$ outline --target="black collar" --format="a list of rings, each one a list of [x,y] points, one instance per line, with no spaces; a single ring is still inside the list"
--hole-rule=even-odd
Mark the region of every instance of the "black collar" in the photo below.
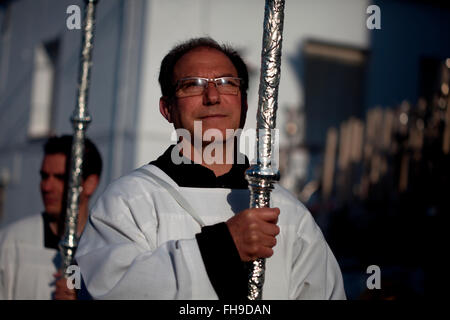
[[[171,153],[175,145],[171,145],[158,159],[149,163],[156,166],[163,171],[181,187],[215,188],[246,189],[248,188],[248,183],[245,177],[245,171],[249,166],[249,161],[245,155],[245,164],[234,164],[229,172],[223,175],[216,177],[213,171],[199,164],[195,163],[189,164],[190,161],[186,159],[188,163],[174,164],[171,159]]]
[[[44,245],[46,248],[59,250],[59,249],[58,245],[60,240],[58,236],[53,233],[50,227],[51,218],[44,212],[42,215],[43,219],[44,229]]]

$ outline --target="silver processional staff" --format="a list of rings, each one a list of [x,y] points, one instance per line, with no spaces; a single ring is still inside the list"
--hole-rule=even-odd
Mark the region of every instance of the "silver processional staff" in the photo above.
[[[250,196],[250,208],[270,207],[270,193],[273,189],[275,184],[279,179],[279,173],[276,167],[272,167],[272,149],[274,145],[274,137],[271,133],[275,129],[278,94],[278,90],[280,75],[281,53],[282,36],[284,15],[284,0],[266,0],[265,4],[264,25],[263,39],[261,59],[261,70],[259,90],[259,97],[257,117],[257,135],[256,139],[257,155],[257,163],[246,171],[246,178],[249,182]],[[248,300],[261,300],[264,281],[265,263],[265,259],[256,259],[253,263],[249,276],[248,285]]]
[[[78,92],[76,106],[73,114],[71,120],[74,130],[70,163],[70,173],[67,204],[65,219],[65,230],[64,235],[59,244],[62,257],[62,266],[63,274],[66,278],[70,275],[67,269],[73,262],[74,257],[78,244],[77,227],[80,195],[82,191],[82,184],[81,186],[85,132],[91,120],[87,107],[90,78],[90,73],[92,62],[92,54],[95,24],[95,15],[97,0],[85,0],[86,4],[85,8],[81,52],[81,58],[78,83]]]

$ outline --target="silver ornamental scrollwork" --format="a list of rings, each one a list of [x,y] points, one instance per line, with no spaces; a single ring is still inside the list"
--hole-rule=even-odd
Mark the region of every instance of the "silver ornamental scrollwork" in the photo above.
[[[281,50],[284,14],[284,0],[266,0],[265,4],[264,23],[263,41],[261,59],[261,71],[257,119],[257,135],[256,139],[257,155],[257,163],[246,171],[246,178],[249,182],[250,196],[250,208],[270,207],[270,194],[274,187],[274,183],[279,180],[279,173],[277,169],[272,166],[272,152],[274,135],[272,133],[276,125],[276,117],[281,59]],[[252,266],[248,280],[248,300],[258,300],[262,299],[265,268],[265,259],[258,259],[252,262]]]
[[[90,79],[90,73],[92,62],[92,55],[95,26],[95,15],[97,0],[86,0],[84,24],[81,51],[78,86],[78,90],[76,106],[71,118],[72,125],[74,129],[72,144],[70,164],[70,172],[66,212],[65,217],[65,228],[63,237],[59,244],[60,251],[62,256],[62,270],[65,277],[70,276],[67,269],[73,262],[74,257],[78,244],[77,226],[78,222],[79,201],[82,190],[81,184],[84,147],[85,132],[91,120],[87,107]]]

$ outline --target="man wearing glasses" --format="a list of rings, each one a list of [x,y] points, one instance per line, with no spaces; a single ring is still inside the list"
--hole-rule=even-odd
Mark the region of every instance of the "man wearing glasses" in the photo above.
[[[81,239],[76,257],[89,292],[96,299],[245,299],[247,295],[248,271],[249,262],[257,258],[267,258],[263,299],[344,299],[345,295],[339,266],[315,222],[304,206],[285,190],[277,186],[272,194],[272,208],[248,209],[249,195],[245,173],[249,165],[247,159],[239,163],[233,132],[244,126],[247,108],[248,71],[245,64],[237,52],[207,37],[190,40],[177,46],[168,53],[162,61],[159,79],[161,87],[160,112],[177,130],[182,149],[172,145],[159,158],[112,183],[93,209],[89,223]],[[230,159],[230,148],[234,153]]]

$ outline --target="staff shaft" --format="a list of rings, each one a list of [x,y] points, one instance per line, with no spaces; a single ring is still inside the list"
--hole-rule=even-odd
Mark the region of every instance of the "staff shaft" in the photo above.
[[[70,163],[70,174],[68,192],[67,205],[65,217],[65,228],[64,235],[59,244],[62,257],[62,270],[67,278],[67,269],[73,262],[74,257],[78,244],[77,226],[78,222],[79,201],[82,190],[82,170],[83,162],[85,133],[91,120],[87,107],[90,79],[90,74],[92,62],[92,55],[95,25],[95,15],[97,0],[86,0],[84,23],[79,74],[77,101],[71,120],[74,130]]]
[[[261,59],[261,72],[259,90],[259,97],[257,117],[257,163],[246,171],[246,178],[249,182],[250,196],[250,208],[270,207],[270,193],[274,187],[274,183],[279,180],[279,172],[272,162],[272,154],[274,143],[274,137],[273,132],[276,122],[276,113],[278,106],[278,90],[280,75],[282,35],[284,16],[284,0],[266,0],[265,4],[264,25],[263,39]],[[248,285],[248,300],[260,300],[262,297],[262,290],[264,282],[265,264],[265,259],[256,259],[253,263],[249,276]]]

